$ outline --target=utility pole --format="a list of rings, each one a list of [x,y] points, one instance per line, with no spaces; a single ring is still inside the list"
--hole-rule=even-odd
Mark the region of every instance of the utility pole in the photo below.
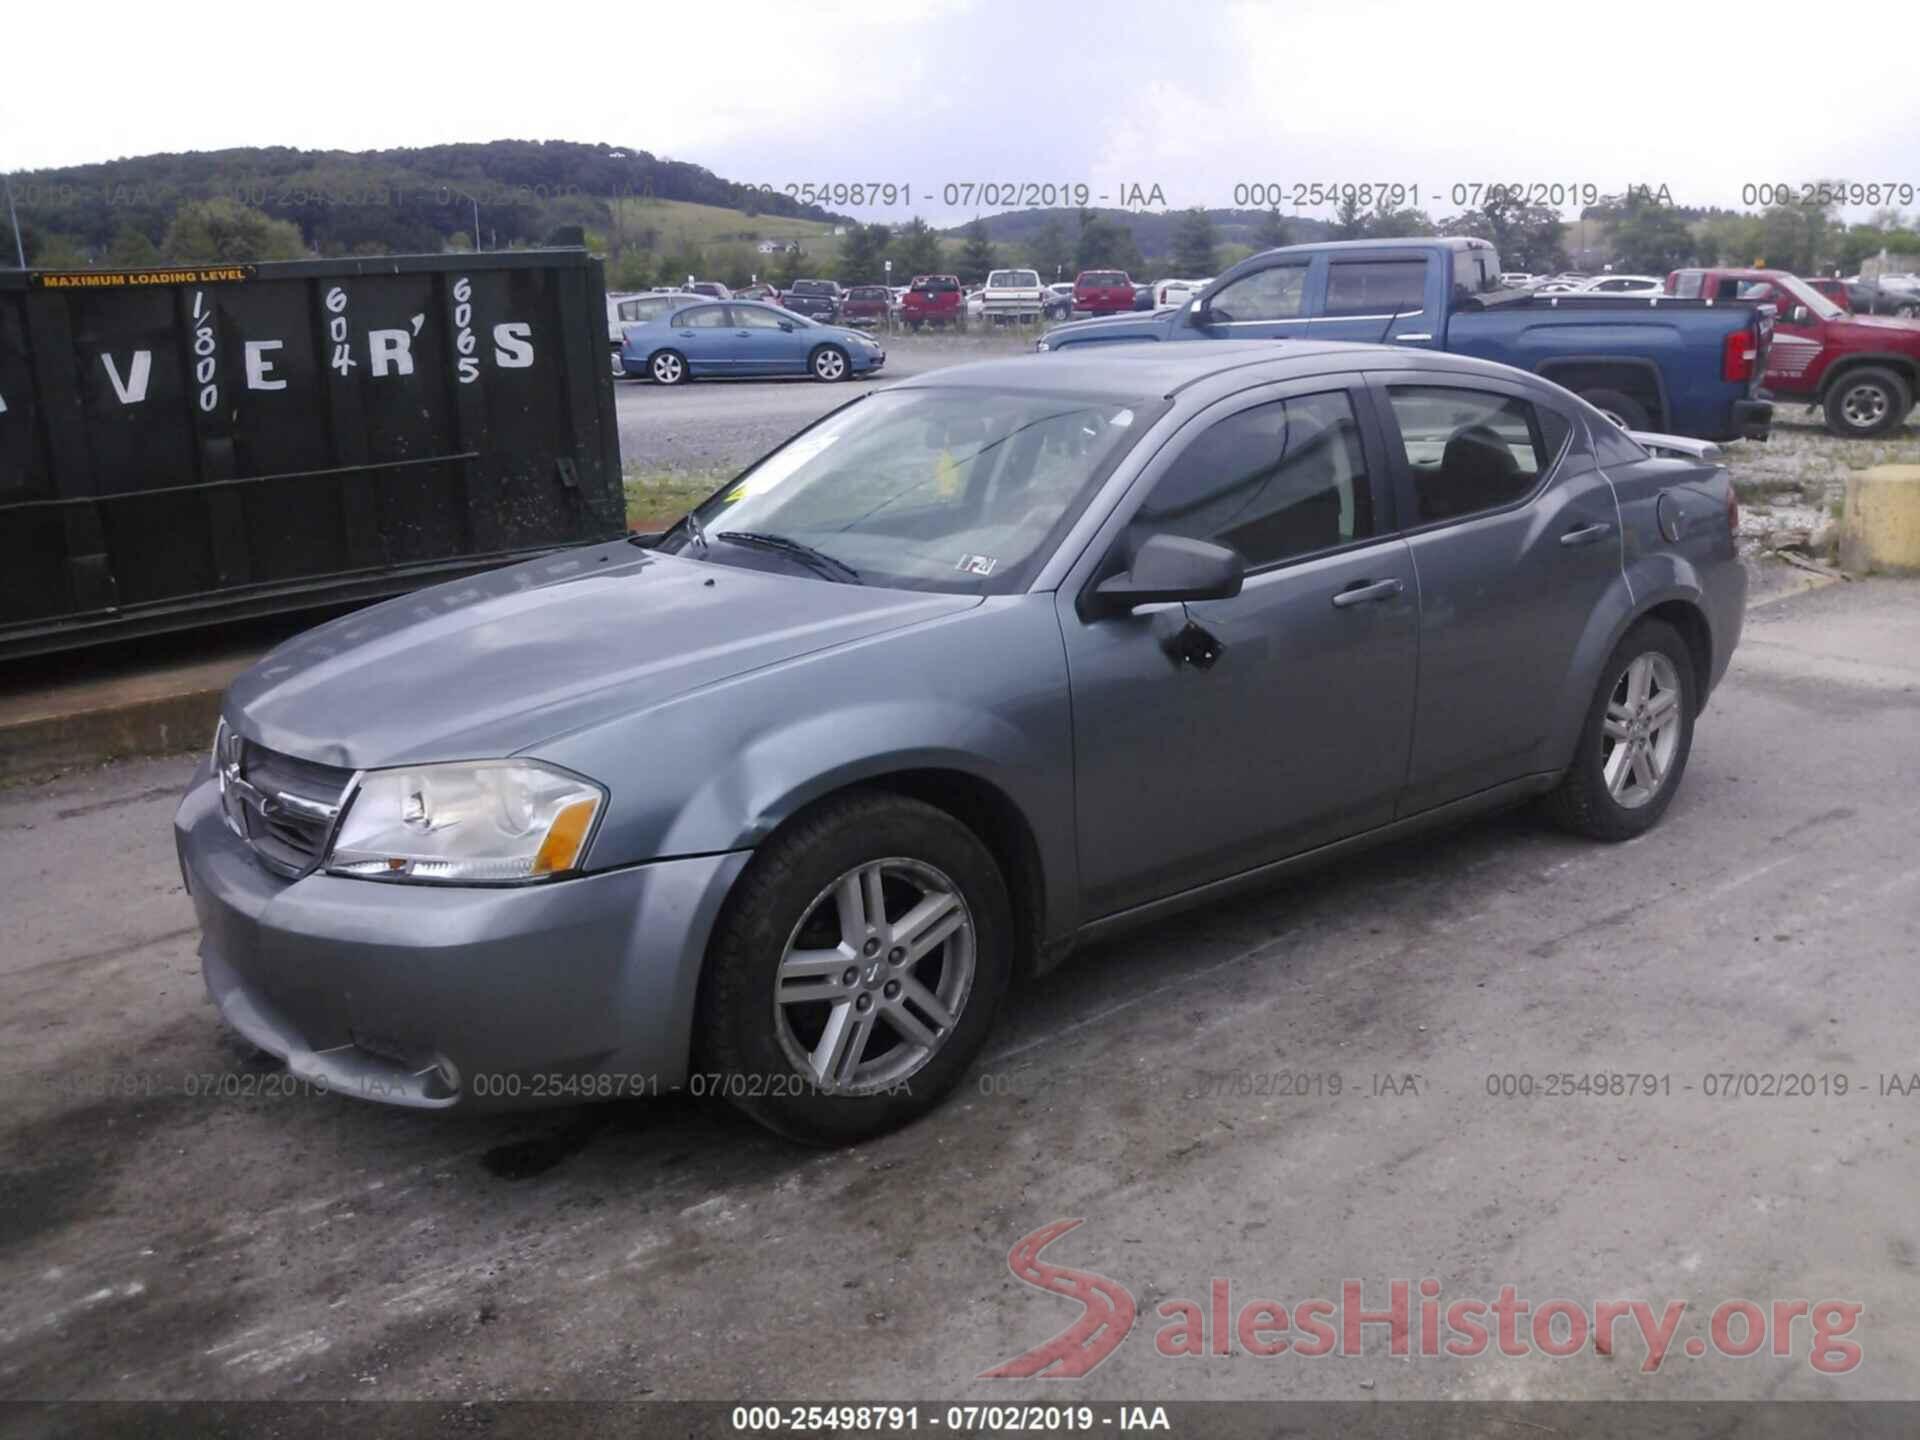
[[[24,247],[16,212],[9,178],[0,175],[0,184],[4,185],[10,227],[16,242],[16,252],[19,268],[23,270],[27,268],[24,256]]]

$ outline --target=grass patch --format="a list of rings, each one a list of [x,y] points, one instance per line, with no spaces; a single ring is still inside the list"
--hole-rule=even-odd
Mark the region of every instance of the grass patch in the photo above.
[[[678,518],[738,472],[736,467],[693,470],[673,470],[647,467],[631,460],[623,466],[623,483],[628,521],[668,521]]]
[[[623,231],[630,237],[651,231],[653,240],[652,249],[661,256],[721,245],[751,246],[759,240],[801,241],[809,273],[832,274],[839,243],[829,222],[767,214],[749,215],[740,210],[681,201],[658,199],[627,199],[614,201]],[[761,273],[770,273],[784,257],[772,255],[759,257]]]

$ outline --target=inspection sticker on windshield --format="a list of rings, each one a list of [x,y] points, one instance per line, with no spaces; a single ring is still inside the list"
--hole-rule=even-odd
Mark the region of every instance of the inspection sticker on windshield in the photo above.
[[[997,557],[969,554],[961,557],[956,568],[971,575],[982,577],[990,576],[997,564]]]

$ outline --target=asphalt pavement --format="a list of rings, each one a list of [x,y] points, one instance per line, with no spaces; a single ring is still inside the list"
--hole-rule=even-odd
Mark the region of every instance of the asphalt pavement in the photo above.
[[[1920,584],[1871,581],[1791,596],[1754,611],[1730,675],[1702,720],[1682,793],[1651,835],[1613,848],[1571,840],[1517,813],[1395,846],[1088,951],[1015,995],[986,1057],[950,1104],[908,1131],[840,1153],[794,1149],[710,1102],[678,1097],[507,1117],[431,1116],[294,1092],[224,1035],[204,995],[168,823],[191,761],[138,760],[0,793],[0,895],[0,1398],[960,1398],[1057,1403],[1088,1398],[1864,1398],[1920,1395],[1920,1091],[1914,934],[1920,930]],[[1257,1355],[1214,1322],[1260,1296],[1294,1307],[1358,1281],[1368,1310],[1387,1310],[1394,1279],[1438,1284],[1440,1305],[1470,1299],[1687,1302],[1659,1369],[1632,1321],[1570,1355],[1394,1355],[1382,1324],[1354,1356]],[[1058,1335],[1096,1304],[1114,1316],[1134,1305],[1132,1331],[1080,1379],[982,1378]],[[1788,1353],[1733,1359],[1707,1346],[1710,1310],[1732,1299],[1785,1308]],[[1021,1240],[1070,1220],[1042,1258],[1098,1278],[1086,1304],[1009,1271]],[[1818,1370],[1804,1301],[1864,1306]],[[1170,1359],[1178,1344],[1198,1315],[1204,1354]]]

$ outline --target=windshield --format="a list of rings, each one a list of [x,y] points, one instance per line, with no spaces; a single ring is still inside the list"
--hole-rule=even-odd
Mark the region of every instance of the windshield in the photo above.
[[[1770,278],[1768,282],[1758,282],[1741,288],[1741,298],[1758,298],[1765,301],[1764,284],[1769,284],[1792,299],[1793,303],[1804,305],[1813,314],[1824,320],[1838,319],[1845,313],[1841,307],[1809,286],[1798,277],[1782,275]]]
[[[1008,593],[1024,587],[1098,485],[1150,419],[1143,407],[1124,403],[967,388],[880,392],[837,412],[762,460],[694,513],[709,543],[703,551],[681,526],[659,548],[702,560],[803,574],[821,572],[761,546],[726,540],[728,531],[795,542],[855,571],[864,584],[965,594]]]
[[[989,288],[1038,287],[1038,273],[1030,270],[1000,270],[991,273],[986,283]]]

